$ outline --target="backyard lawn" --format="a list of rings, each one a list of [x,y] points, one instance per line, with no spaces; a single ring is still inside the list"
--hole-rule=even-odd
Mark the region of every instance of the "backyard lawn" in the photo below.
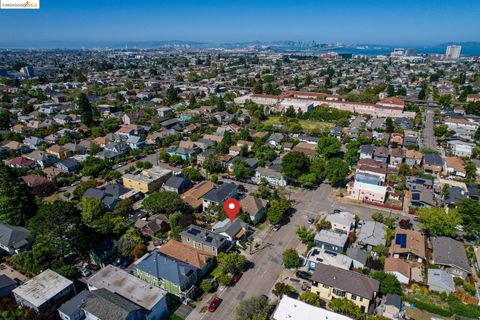
[[[300,119],[302,120],[298,120],[298,122],[304,131],[308,132],[315,131],[322,131],[331,129],[334,125],[333,123],[321,121],[309,120],[304,120]],[[264,123],[264,125],[268,126],[275,125],[281,125],[282,123],[280,119],[280,116],[272,116],[267,119]]]

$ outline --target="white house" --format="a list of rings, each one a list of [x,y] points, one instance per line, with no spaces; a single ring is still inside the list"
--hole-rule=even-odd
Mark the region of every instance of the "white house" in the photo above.
[[[308,304],[290,297],[286,295],[283,295],[272,316],[272,320],[353,320],[346,316],[318,307]]]

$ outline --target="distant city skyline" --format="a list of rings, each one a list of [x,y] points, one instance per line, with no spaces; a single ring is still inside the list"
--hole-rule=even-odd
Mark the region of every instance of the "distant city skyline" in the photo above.
[[[74,42],[139,41],[178,40],[208,42],[277,41],[282,40],[355,43],[414,46],[419,45],[430,45],[449,42],[480,41],[480,2],[468,0],[449,1],[445,0],[405,1],[352,0],[343,2],[303,0],[292,2],[280,0],[249,1],[165,1],[143,0],[133,2],[121,0],[87,0],[81,1],[59,0],[41,0],[41,10],[0,10],[0,29],[9,31],[0,33],[0,43],[12,44],[25,42],[66,41]]]

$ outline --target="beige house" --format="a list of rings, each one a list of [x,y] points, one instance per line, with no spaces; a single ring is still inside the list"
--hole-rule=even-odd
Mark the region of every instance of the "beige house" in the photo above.
[[[123,178],[123,185],[127,188],[139,191],[145,193],[149,193],[158,190],[168,178],[170,178],[172,174],[172,171],[156,166],[152,167],[152,168],[141,171],[141,173],[135,175],[133,174],[124,174],[122,178]]]
[[[356,181],[350,182],[347,186],[347,196],[355,200],[362,201],[368,201],[380,203],[384,203],[386,199],[387,191],[387,187],[383,186],[365,183]]]
[[[335,298],[345,298],[356,304],[365,314],[373,304],[374,308],[375,299],[379,291],[380,286],[380,282],[363,274],[347,270],[332,266],[322,264],[318,264],[312,277],[312,284],[311,291],[319,295],[320,298],[324,300],[329,301]]]

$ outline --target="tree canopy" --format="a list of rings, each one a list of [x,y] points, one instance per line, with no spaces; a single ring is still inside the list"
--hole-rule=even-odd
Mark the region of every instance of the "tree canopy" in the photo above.
[[[266,320],[271,310],[271,306],[269,305],[267,300],[259,296],[255,296],[250,298],[242,300],[239,304],[236,310],[236,320]]]
[[[334,156],[340,151],[341,145],[340,141],[336,138],[332,136],[323,136],[319,138],[317,146],[317,151],[319,155],[324,156],[328,158]]]
[[[152,213],[165,213],[169,214],[182,209],[184,205],[183,201],[179,195],[173,192],[165,191],[158,191],[153,193],[143,200],[143,205],[146,210]]]
[[[34,198],[27,185],[22,182],[15,170],[2,164],[0,167],[0,179],[3,183],[0,183],[0,220],[6,223],[22,226],[26,224],[27,220],[35,214],[36,205],[35,207]]]
[[[281,166],[281,170],[285,177],[288,179],[296,180],[303,174],[309,171],[310,162],[306,155],[300,152],[293,151],[285,155],[282,159]]]
[[[419,218],[422,228],[426,230],[431,237],[442,236],[453,236],[457,234],[455,227],[462,223],[462,218],[455,209],[450,209],[447,214],[444,209],[440,208],[423,208],[419,210]]]

